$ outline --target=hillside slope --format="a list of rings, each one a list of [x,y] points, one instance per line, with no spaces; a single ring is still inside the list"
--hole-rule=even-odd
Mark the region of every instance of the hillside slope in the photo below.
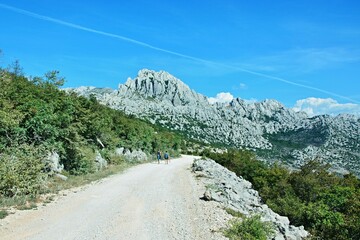
[[[67,94],[57,88],[65,81],[54,71],[49,72],[43,77],[26,77],[21,73],[0,68],[0,199],[24,196],[35,196],[40,193],[48,191],[48,185],[52,180],[51,176],[62,173],[68,176],[88,174],[104,169],[108,164],[121,165],[127,160],[134,161],[144,161],[151,154],[159,150],[168,151],[173,157],[183,144],[182,137],[136,118],[126,115],[122,112],[114,110],[100,104],[94,99],[88,99],[72,94]]]

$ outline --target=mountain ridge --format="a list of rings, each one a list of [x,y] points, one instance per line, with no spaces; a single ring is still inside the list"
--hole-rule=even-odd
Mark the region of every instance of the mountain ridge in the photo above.
[[[158,72],[142,68],[134,79],[128,78],[125,84],[119,84],[118,90],[102,89],[87,87],[81,87],[73,90],[78,94],[86,97],[95,96],[99,102],[110,107],[163,126],[173,130],[179,131],[190,138],[203,141],[207,143],[215,143],[233,147],[251,149],[255,151],[261,159],[272,162],[279,160],[284,162],[291,167],[297,168],[307,160],[316,158],[333,164],[336,171],[345,173],[349,170],[359,175],[360,157],[360,118],[350,114],[344,114],[336,116],[322,115],[310,117],[304,112],[296,112],[275,100],[269,99],[259,102],[248,102],[238,97],[227,103],[218,103],[210,104],[207,97],[196,92],[180,80],[165,71]]]

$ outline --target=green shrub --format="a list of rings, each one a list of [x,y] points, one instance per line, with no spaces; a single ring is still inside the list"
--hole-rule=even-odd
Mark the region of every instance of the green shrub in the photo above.
[[[41,159],[43,159],[44,155],[41,150],[37,149],[32,146],[26,145],[21,145],[16,148],[10,149],[0,155],[1,159],[0,164],[0,196],[9,197],[20,195],[35,195],[39,193],[43,190],[44,186],[44,182],[46,179],[46,175],[43,171],[44,165]]]
[[[229,229],[225,230],[225,236],[232,240],[265,240],[272,236],[274,232],[274,228],[272,224],[268,222],[262,222],[259,215],[254,215],[254,216],[242,219],[242,220],[237,219],[233,221],[232,220],[231,226]]]
[[[8,214],[9,213],[5,210],[0,210],[0,219],[1,219],[5,218]]]
[[[229,214],[235,217],[239,218],[243,218],[245,215],[238,211],[234,210],[230,208],[225,208],[225,211]]]
[[[125,159],[125,157],[123,156],[118,155],[114,154],[108,154],[110,155],[105,155],[106,160],[107,159],[110,164],[118,165],[122,164],[126,162]]]
[[[67,156],[69,156],[68,158],[64,160],[65,169],[69,171],[71,174],[76,175],[86,174],[95,172],[96,169],[95,164],[95,160],[96,156],[95,151],[91,148],[87,146],[77,146],[75,145],[68,148]]]

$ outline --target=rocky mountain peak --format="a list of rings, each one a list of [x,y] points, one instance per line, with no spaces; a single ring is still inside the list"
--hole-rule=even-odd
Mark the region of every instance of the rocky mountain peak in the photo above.
[[[192,90],[185,84],[183,82],[167,72],[163,71],[156,72],[156,71],[145,69],[141,69],[138,73],[137,77],[133,79],[129,78],[128,79],[125,84],[119,84],[119,95],[127,97],[134,97],[138,96],[147,99],[151,99],[161,101],[167,101],[176,106],[182,105],[202,103],[206,102],[206,97]]]
[[[250,108],[262,110],[267,109],[267,110],[275,112],[276,111],[280,111],[286,109],[284,105],[281,103],[275,100],[271,99],[267,99],[263,101],[259,102],[249,102],[244,100],[240,98],[235,98],[230,102],[230,106],[231,106],[235,108]]]

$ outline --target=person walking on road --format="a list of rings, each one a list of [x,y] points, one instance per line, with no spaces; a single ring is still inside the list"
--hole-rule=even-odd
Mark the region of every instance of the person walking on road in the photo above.
[[[170,158],[168,153],[167,150],[164,154],[165,163],[168,164],[170,162]]]
[[[159,149],[157,153],[157,158],[158,164],[160,164],[161,156],[161,152]]]

